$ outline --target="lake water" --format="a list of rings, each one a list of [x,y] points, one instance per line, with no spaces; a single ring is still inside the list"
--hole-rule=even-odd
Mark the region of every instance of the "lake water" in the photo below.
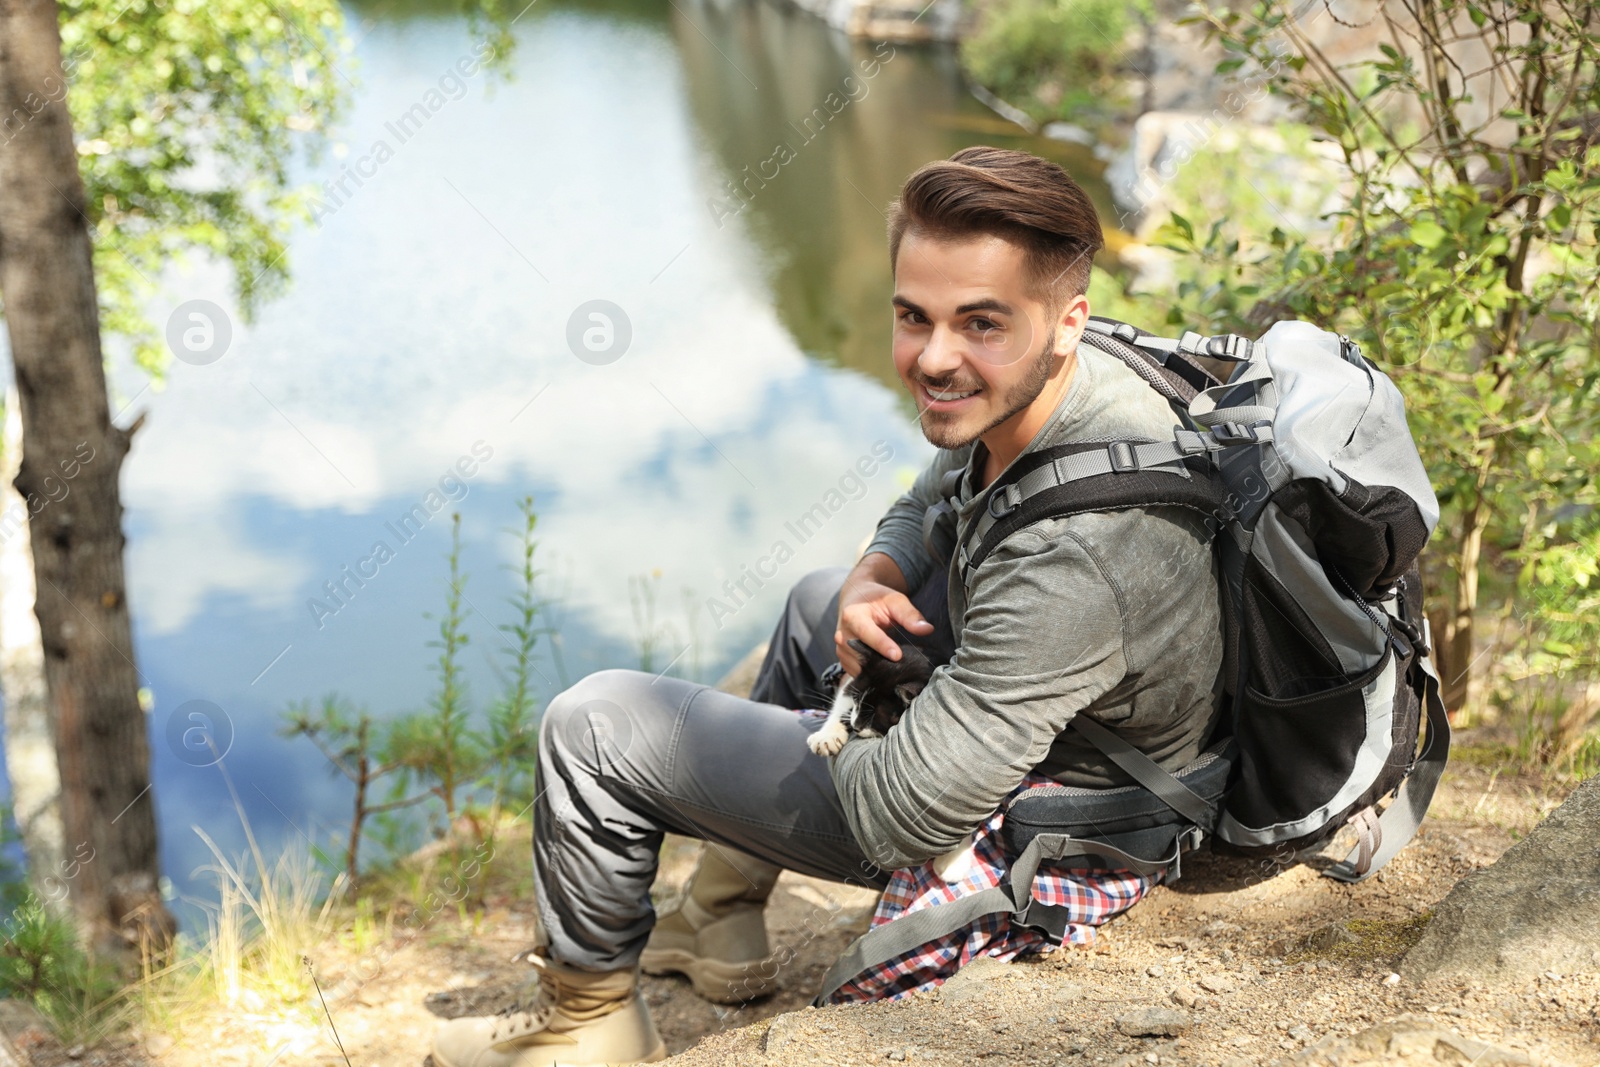
[[[160,323],[187,300],[212,300],[231,316],[231,342],[222,357],[204,366],[175,361],[159,393],[134,372],[115,375],[120,424],[149,411],[123,472],[129,571],[138,663],[155,700],[151,733],[164,866],[183,898],[209,896],[200,826],[230,852],[245,846],[222,773],[169,742],[200,700],[220,708],[234,735],[224,766],[268,852],[312,839],[337,854],[351,794],[309,743],[275,736],[288,702],[338,691],[382,716],[423,706],[431,686],[430,612],[442,608],[451,510],[460,510],[469,619],[468,684],[479,705],[501,691],[498,623],[509,621],[517,499],[536,497],[545,594],[557,599],[564,662],[540,658],[540,700],[597,667],[639,665],[645,642],[654,668],[711,682],[768,632],[788,585],[810,568],[849,561],[881,513],[931,454],[891,373],[884,207],[911,169],[972,143],[1028,147],[1090,179],[1100,166],[1077,146],[1023,136],[966,94],[951,50],[856,43],[799,13],[760,2],[538,0],[516,23],[517,49],[505,75],[464,71],[481,45],[461,20],[424,10],[351,9],[353,103],[331,152],[305,177],[324,186],[324,208],[291,242],[292,285],[245,324],[221,272],[175,270],[153,314]],[[642,635],[629,588],[643,577],[656,592],[656,619]],[[760,570],[752,596],[729,597],[726,584]],[[887,457],[868,478],[856,471],[862,456]],[[819,503],[827,519],[794,525]]]

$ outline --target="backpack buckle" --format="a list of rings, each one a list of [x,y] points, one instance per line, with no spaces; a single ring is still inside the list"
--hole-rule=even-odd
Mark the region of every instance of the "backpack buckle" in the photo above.
[[[1235,334],[1213,336],[1205,339],[1205,354],[1215,358],[1238,362],[1247,361],[1250,357],[1252,342],[1244,336]]]
[[[1137,472],[1141,469],[1139,459],[1129,442],[1118,442],[1111,444],[1107,449],[1111,470],[1117,473]]]
[[[1211,436],[1220,445],[1228,446],[1232,445],[1260,443],[1271,440],[1270,424],[1260,423],[1248,426],[1235,422],[1225,422],[1211,427]]]
[[[990,496],[987,507],[990,516],[997,521],[1005,518],[1015,511],[1020,504],[1022,498],[1021,493],[1015,483],[1007,484],[1002,490]]]

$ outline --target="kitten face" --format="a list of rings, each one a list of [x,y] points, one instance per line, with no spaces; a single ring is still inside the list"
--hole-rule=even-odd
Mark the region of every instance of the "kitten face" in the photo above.
[[[856,702],[851,727],[862,736],[880,736],[897,724],[914,699],[926,685],[934,670],[933,661],[916,645],[901,645],[901,660],[892,661],[860,641],[851,641],[850,646],[861,660],[861,671],[845,683],[849,694]]]

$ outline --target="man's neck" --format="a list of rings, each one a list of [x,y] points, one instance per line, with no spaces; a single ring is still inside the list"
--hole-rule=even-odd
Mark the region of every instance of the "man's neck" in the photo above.
[[[1023,452],[1050,420],[1067,394],[1077,371],[1078,360],[1075,349],[1048,380],[1037,398],[1025,408],[979,437],[987,452],[984,468],[980,473],[981,482],[980,489],[987,487]]]

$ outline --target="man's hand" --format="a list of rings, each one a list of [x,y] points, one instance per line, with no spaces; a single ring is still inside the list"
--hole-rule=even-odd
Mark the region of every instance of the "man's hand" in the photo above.
[[[897,564],[887,554],[873,553],[863,558],[848,575],[841,589],[835,643],[841,665],[852,677],[860,671],[861,663],[847,642],[856,638],[893,661],[901,657],[900,647],[885,631],[897,624],[910,634],[925,635],[932,632],[933,627],[912,604],[907,594],[905,580]]]

